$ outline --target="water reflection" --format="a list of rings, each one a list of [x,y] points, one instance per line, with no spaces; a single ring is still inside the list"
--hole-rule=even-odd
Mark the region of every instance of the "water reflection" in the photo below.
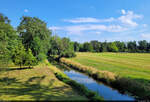
[[[130,96],[119,93],[118,91],[111,88],[101,83],[96,82],[96,81],[89,77],[81,73],[77,72],[73,70],[65,70],[64,73],[66,74],[72,79],[80,83],[85,85],[87,88],[96,92],[106,100],[128,100],[132,101],[135,99]]]

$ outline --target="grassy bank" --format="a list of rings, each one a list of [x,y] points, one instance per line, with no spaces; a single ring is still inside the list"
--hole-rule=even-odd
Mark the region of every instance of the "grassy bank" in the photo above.
[[[33,68],[32,69],[24,68],[21,69],[17,67],[3,68],[0,69],[0,100],[7,101],[14,101],[18,100],[25,101],[36,101],[40,100],[59,101],[69,101],[76,100],[74,101],[85,100],[89,100],[84,96],[82,96],[77,93],[72,87],[67,84],[64,83],[56,78],[55,75],[51,69],[54,66],[51,66],[49,67],[44,64],[40,64],[39,66],[36,66]]]
[[[79,94],[85,96],[92,101],[100,101],[104,99],[102,98],[96,93],[87,89],[84,85],[80,84],[75,81],[71,79],[63,73],[58,69],[55,67],[51,67],[51,69],[55,74],[58,79],[71,86],[72,86],[73,89],[77,90]]]
[[[59,60],[61,61],[59,62],[62,62],[64,64],[68,65],[68,66],[85,73],[97,80],[104,82],[106,84],[118,89],[123,92],[127,92],[131,93],[136,96],[137,96],[141,99],[150,99],[150,87],[142,83],[137,81],[138,80],[132,80],[134,79],[119,76],[113,73],[108,71],[104,71],[97,69],[96,68],[83,65],[80,64],[76,62],[74,62],[68,59],[64,58],[63,58]]]

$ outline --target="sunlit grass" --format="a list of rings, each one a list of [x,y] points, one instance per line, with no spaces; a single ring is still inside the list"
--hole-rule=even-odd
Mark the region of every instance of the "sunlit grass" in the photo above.
[[[55,76],[52,70],[57,70],[54,66],[50,65],[47,63],[48,66],[41,64],[38,66],[33,67],[35,68],[29,69],[25,69],[19,70],[19,68],[14,67],[3,69],[3,70],[0,75],[0,100],[10,101],[11,100],[49,100],[53,101],[60,100],[88,100],[83,96],[78,95],[78,93],[68,85],[58,80]]]
[[[90,66],[96,68],[96,69],[105,70],[116,73],[117,74],[124,77],[130,77],[136,79],[143,79],[150,80],[150,54],[138,53],[77,53],[77,57],[73,58],[71,58],[71,60],[87,66]]]

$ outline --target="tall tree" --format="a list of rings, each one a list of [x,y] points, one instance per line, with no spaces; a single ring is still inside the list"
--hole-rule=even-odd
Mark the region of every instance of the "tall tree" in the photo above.
[[[99,52],[100,50],[100,46],[101,48],[100,42],[96,41],[98,40],[94,40],[90,42],[93,48],[94,52]]]
[[[115,43],[117,47],[119,52],[125,52],[126,48],[126,46],[124,42],[117,41],[113,42]]]
[[[10,23],[10,20],[7,18],[9,17],[7,17],[2,14],[0,14],[0,62],[7,62],[7,64],[10,60],[12,56],[12,53],[11,53],[15,46],[17,45],[18,41],[18,37],[15,30],[14,29],[9,23]]]
[[[21,67],[21,66],[25,64],[26,56],[25,48],[24,47],[21,42],[17,44],[19,45],[14,47],[16,48],[12,49],[15,50],[13,52],[13,56],[12,57],[13,61],[16,65],[20,65],[20,69]]]
[[[128,51],[131,52],[137,52],[137,45],[136,41],[131,41],[127,43]]]
[[[74,42],[74,51],[77,52],[78,52],[80,48],[80,44],[78,42]]]
[[[93,47],[92,47],[91,43],[85,42],[83,45],[83,50],[86,52],[92,52],[93,51]]]
[[[39,58],[41,54],[41,53],[46,55],[48,50],[50,46],[50,44],[48,43],[50,39],[51,33],[51,31],[47,28],[47,24],[43,21],[38,18],[34,17],[29,17],[23,16],[21,20],[21,22],[17,29],[18,29],[18,31],[23,41],[23,43],[26,49],[30,48],[32,50],[33,54],[33,55],[37,57],[37,59],[41,59]]]
[[[143,41],[138,41],[138,45],[139,43],[138,48],[140,51],[141,52],[146,52],[147,50],[148,44],[146,40],[141,40]]]
[[[108,51],[111,52],[118,52],[118,49],[115,43],[114,42],[110,42],[108,45]]]

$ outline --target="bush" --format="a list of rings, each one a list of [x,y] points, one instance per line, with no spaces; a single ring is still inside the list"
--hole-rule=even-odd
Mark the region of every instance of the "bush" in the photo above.
[[[37,59],[38,61],[42,61],[46,59],[47,58],[46,54],[42,53],[39,53],[41,54],[37,55]]]

